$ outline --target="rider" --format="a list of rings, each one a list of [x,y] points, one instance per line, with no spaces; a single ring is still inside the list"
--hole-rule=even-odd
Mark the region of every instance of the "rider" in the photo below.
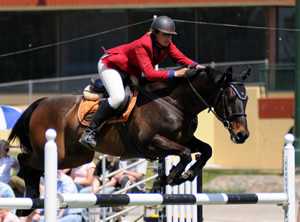
[[[98,66],[99,75],[108,93],[109,97],[101,104],[100,104],[89,125],[82,135],[79,141],[88,148],[92,150],[96,145],[96,137],[97,128],[103,125],[109,117],[113,116],[115,111],[122,103],[125,99],[125,93],[122,78],[119,71],[124,71],[137,77],[145,76],[148,81],[172,81],[176,77],[184,77],[188,68],[184,68],[176,71],[174,70],[166,70],[158,71],[154,69],[154,65],[161,63],[164,58],[168,55],[176,62],[183,66],[190,65],[191,68],[205,68],[189,58],[188,58],[180,51],[177,48],[172,41],[172,35],[178,35],[175,31],[175,24],[173,20],[166,16],[159,16],[153,21],[149,32],[139,39],[127,44],[116,47],[106,51],[99,61]]]

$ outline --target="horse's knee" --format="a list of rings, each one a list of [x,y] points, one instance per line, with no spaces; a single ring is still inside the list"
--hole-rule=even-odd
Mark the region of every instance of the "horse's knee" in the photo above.
[[[191,162],[192,160],[191,151],[188,149],[187,149],[183,152],[182,153],[181,158],[182,162],[187,163]]]
[[[205,154],[208,160],[209,159],[212,157],[212,149],[210,145],[207,145],[207,147],[205,151]]]
[[[212,149],[210,145],[208,144],[204,144],[206,145],[202,147],[201,152],[201,159],[206,161],[210,159],[212,155]]]

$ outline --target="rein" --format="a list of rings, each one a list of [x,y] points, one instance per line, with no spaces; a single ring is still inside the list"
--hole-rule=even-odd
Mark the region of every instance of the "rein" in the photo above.
[[[237,94],[239,99],[242,100],[237,92],[235,87],[232,86],[237,85],[244,85],[243,83],[235,82],[231,82],[227,84],[223,84],[217,97],[215,105],[221,96],[222,101],[223,113],[223,117],[221,117],[213,110],[212,109],[212,105],[209,105],[201,96],[196,90],[190,81],[190,80],[191,79],[187,78],[188,83],[190,87],[199,100],[200,99],[203,104],[209,109],[208,112],[212,112],[219,121],[223,123],[224,127],[227,129],[231,129],[229,119],[233,117],[234,116],[246,116],[246,114],[242,113],[235,113],[227,115],[226,116],[226,112],[225,108],[228,106],[226,106],[225,93],[225,89],[227,86],[231,86]],[[228,109],[227,112],[228,113],[229,113]]]

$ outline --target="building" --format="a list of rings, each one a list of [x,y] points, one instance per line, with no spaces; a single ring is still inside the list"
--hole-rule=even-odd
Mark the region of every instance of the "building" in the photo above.
[[[11,1],[0,1],[0,43],[0,68],[2,75],[0,83],[21,80],[88,74],[97,72],[97,61],[103,53],[102,46],[108,49],[135,40],[148,31],[152,21],[153,15],[167,15],[176,20],[178,36],[174,36],[174,42],[186,55],[203,64],[208,64],[212,62],[223,62],[261,60],[268,58],[270,63],[294,62],[295,35],[293,31],[295,18],[295,0],[264,0],[260,1],[252,0],[232,0],[228,1],[220,0],[162,0],[40,0],[13,0]],[[174,65],[174,61],[167,60],[162,64],[166,67]],[[258,76],[254,75],[247,81],[258,82]]]

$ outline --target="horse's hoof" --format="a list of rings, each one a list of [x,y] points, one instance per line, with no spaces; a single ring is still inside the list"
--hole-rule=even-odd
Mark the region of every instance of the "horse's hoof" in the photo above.
[[[166,182],[168,183],[166,184],[172,184],[172,183],[174,179],[173,177],[170,177],[170,174],[167,178]]]
[[[164,176],[160,177],[159,175],[158,178],[157,176],[153,183],[152,190],[151,188],[150,193],[161,193],[161,188],[167,185],[166,182],[166,177]]]
[[[173,181],[170,185],[172,186],[179,185],[186,181],[187,180],[184,180],[181,176],[180,178]]]
[[[160,176],[156,177],[156,178],[153,183],[153,187],[163,187],[167,185],[166,178],[166,176]]]
[[[186,180],[190,177],[190,174],[186,173],[185,172],[182,176],[183,179]]]
[[[153,187],[150,191],[150,193],[160,193],[160,187]]]

